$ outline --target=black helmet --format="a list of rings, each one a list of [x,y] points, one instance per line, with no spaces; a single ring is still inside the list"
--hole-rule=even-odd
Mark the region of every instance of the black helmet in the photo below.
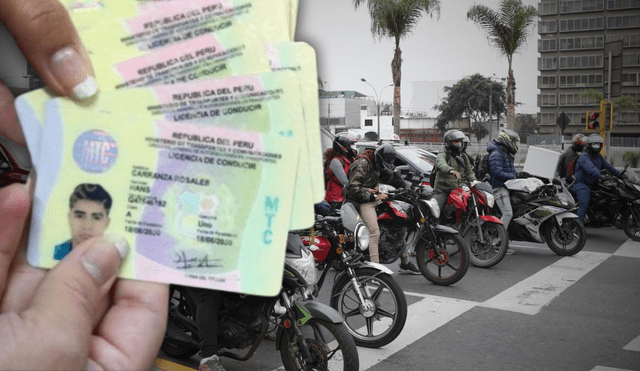
[[[584,147],[587,143],[587,138],[584,134],[576,133],[572,138],[572,145],[573,149],[577,152],[581,152],[584,148]]]
[[[375,151],[374,156],[374,162],[378,170],[388,169],[389,170],[393,170],[396,157],[396,151],[392,145],[388,143],[380,145]]]
[[[464,143],[464,139],[467,136],[459,130],[450,130],[445,133],[444,137],[444,141],[445,147],[451,154],[456,155],[460,154],[462,150],[462,147]],[[457,141],[461,141],[460,147],[452,143],[453,141]]]
[[[356,150],[351,147],[357,141],[353,137],[347,134],[342,134],[335,137],[333,143],[333,149],[340,154],[349,158],[353,158],[357,154]]]
[[[503,129],[499,134],[496,142],[503,145],[507,150],[510,154],[515,155],[517,152],[520,139],[519,135],[514,131],[510,129]]]
[[[462,151],[465,152],[467,147],[470,142],[470,139],[465,135],[463,139]]]
[[[585,149],[590,155],[594,155],[598,154],[601,150],[604,144],[604,142],[602,138],[599,134],[591,134],[587,139],[587,143],[585,147]]]

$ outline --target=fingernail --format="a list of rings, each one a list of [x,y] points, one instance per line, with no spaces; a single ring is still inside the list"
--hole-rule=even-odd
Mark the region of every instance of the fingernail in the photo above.
[[[123,255],[128,252],[128,244],[119,243],[115,244],[104,239],[97,241],[95,245],[83,254],[81,261],[84,267],[98,285],[102,286],[110,279],[115,276],[121,264]],[[117,250],[117,259],[113,250]]]
[[[120,236],[113,234],[105,234],[104,238],[113,243],[116,247],[120,255],[121,259],[125,258],[129,250],[129,245],[127,241],[127,240]]]
[[[79,100],[83,100],[96,94],[98,90],[97,84],[94,78],[88,74],[85,66],[85,62],[77,51],[71,47],[65,47],[54,54],[50,62],[50,67],[55,76],[66,89],[72,90],[72,98]]]

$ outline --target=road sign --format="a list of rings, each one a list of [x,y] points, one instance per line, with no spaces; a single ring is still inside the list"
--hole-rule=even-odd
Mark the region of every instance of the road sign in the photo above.
[[[562,133],[565,131],[566,127],[571,121],[564,111],[562,111],[559,115],[556,121],[557,124],[560,128]]]
[[[603,90],[604,96],[610,98],[621,96],[622,61],[623,55],[623,39],[604,43],[604,54],[603,75],[604,79]]]

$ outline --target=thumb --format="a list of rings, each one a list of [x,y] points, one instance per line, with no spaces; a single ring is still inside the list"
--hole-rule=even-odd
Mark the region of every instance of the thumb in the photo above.
[[[60,355],[71,358],[88,354],[89,340],[98,316],[101,316],[100,303],[104,300],[115,280],[117,272],[125,255],[128,251],[128,244],[122,239],[114,242],[104,238],[94,238],[79,245],[49,272],[36,290],[30,306],[25,312],[25,316],[32,319],[45,329],[44,333],[52,336],[43,336],[43,341],[54,341],[57,349],[65,348],[72,354]]]

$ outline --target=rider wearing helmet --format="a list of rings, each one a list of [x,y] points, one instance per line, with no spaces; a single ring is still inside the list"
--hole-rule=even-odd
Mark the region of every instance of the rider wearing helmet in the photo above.
[[[475,176],[473,172],[473,167],[469,157],[463,154],[465,134],[459,130],[448,130],[444,136],[444,150],[440,151],[436,157],[435,168],[431,171],[436,171],[433,197],[438,203],[440,210],[442,210],[451,191],[462,186],[462,177],[466,177],[470,181],[476,180]],[[462,158],[463,164],[458,163],[457,157]]]
[[[502,214],[501,220],[506,230],[513,216],[513,211],[510,201],[509,192],[504,183],[505,181],[519,177],[526,177],[529,175],[523,172],[519,173],[515,170],[514,163],[514,156],[517,152],[520,139],[519,135],[515,131],[508,129],[504,129],[499,133],[498,137],[490,142],[487,147],[487,152],[490,153],[488,161],[489,169],[495,202],[498,206]],[[516,252],[512,249],[508,249],[506,254],[512,254]]]
[[[575,181],[573,185],[573,189],[576,193],[579,204],[577,212],[580,221],[584,222],[586,213],[590,199],[590,188],[593,183],[602,177],[600,171],[603,167],[614,175],[619,176],[620,172],[616,169],[604,159],[600,152],[604,144],[602,137],[598,134],[592,134],[587,139],[587,143],[582,154],[578,158],[575,169]]]
[[[562,155],[560,159],[559,166],[559,177],[564,178],[575,173],[575,166],[578,156],[582,152],[584,147],[587,143],[586,138],[583,134],[578,133],[573,136],[572,140],[572,144]]]
[[[381,144],[375,151],[369,150],[358,156],[349,169],[348,174],[349,182],[346,187],[346,197],[360,204],[360,214],[365,224],[369,228],[370,236],[369,252],[371,262],[379,263],[378,245],[380,234],[375,207],[389,196],[385,194],[378,193],[378,183],[385,183],[397,187],[403,187],[412,184],[403,180],[398,174],[393,172],[394,164],[396,157],[396,152],[392,144]],[[419,270],[408,260],[408,253],[405,249],[402,255],[399,273],[407,273],[420,274]]]
[[[348,182],[347,174],[350,166],[353,162],[357,152],[354,147],[355,140],[352,136],[343,134],[335,137],[332,148],[327,149],[325,153],[325,179],[326,189],[325,200],[330,203],[335,202],[342,202],[344,198],[343,193],[343,188]]]

